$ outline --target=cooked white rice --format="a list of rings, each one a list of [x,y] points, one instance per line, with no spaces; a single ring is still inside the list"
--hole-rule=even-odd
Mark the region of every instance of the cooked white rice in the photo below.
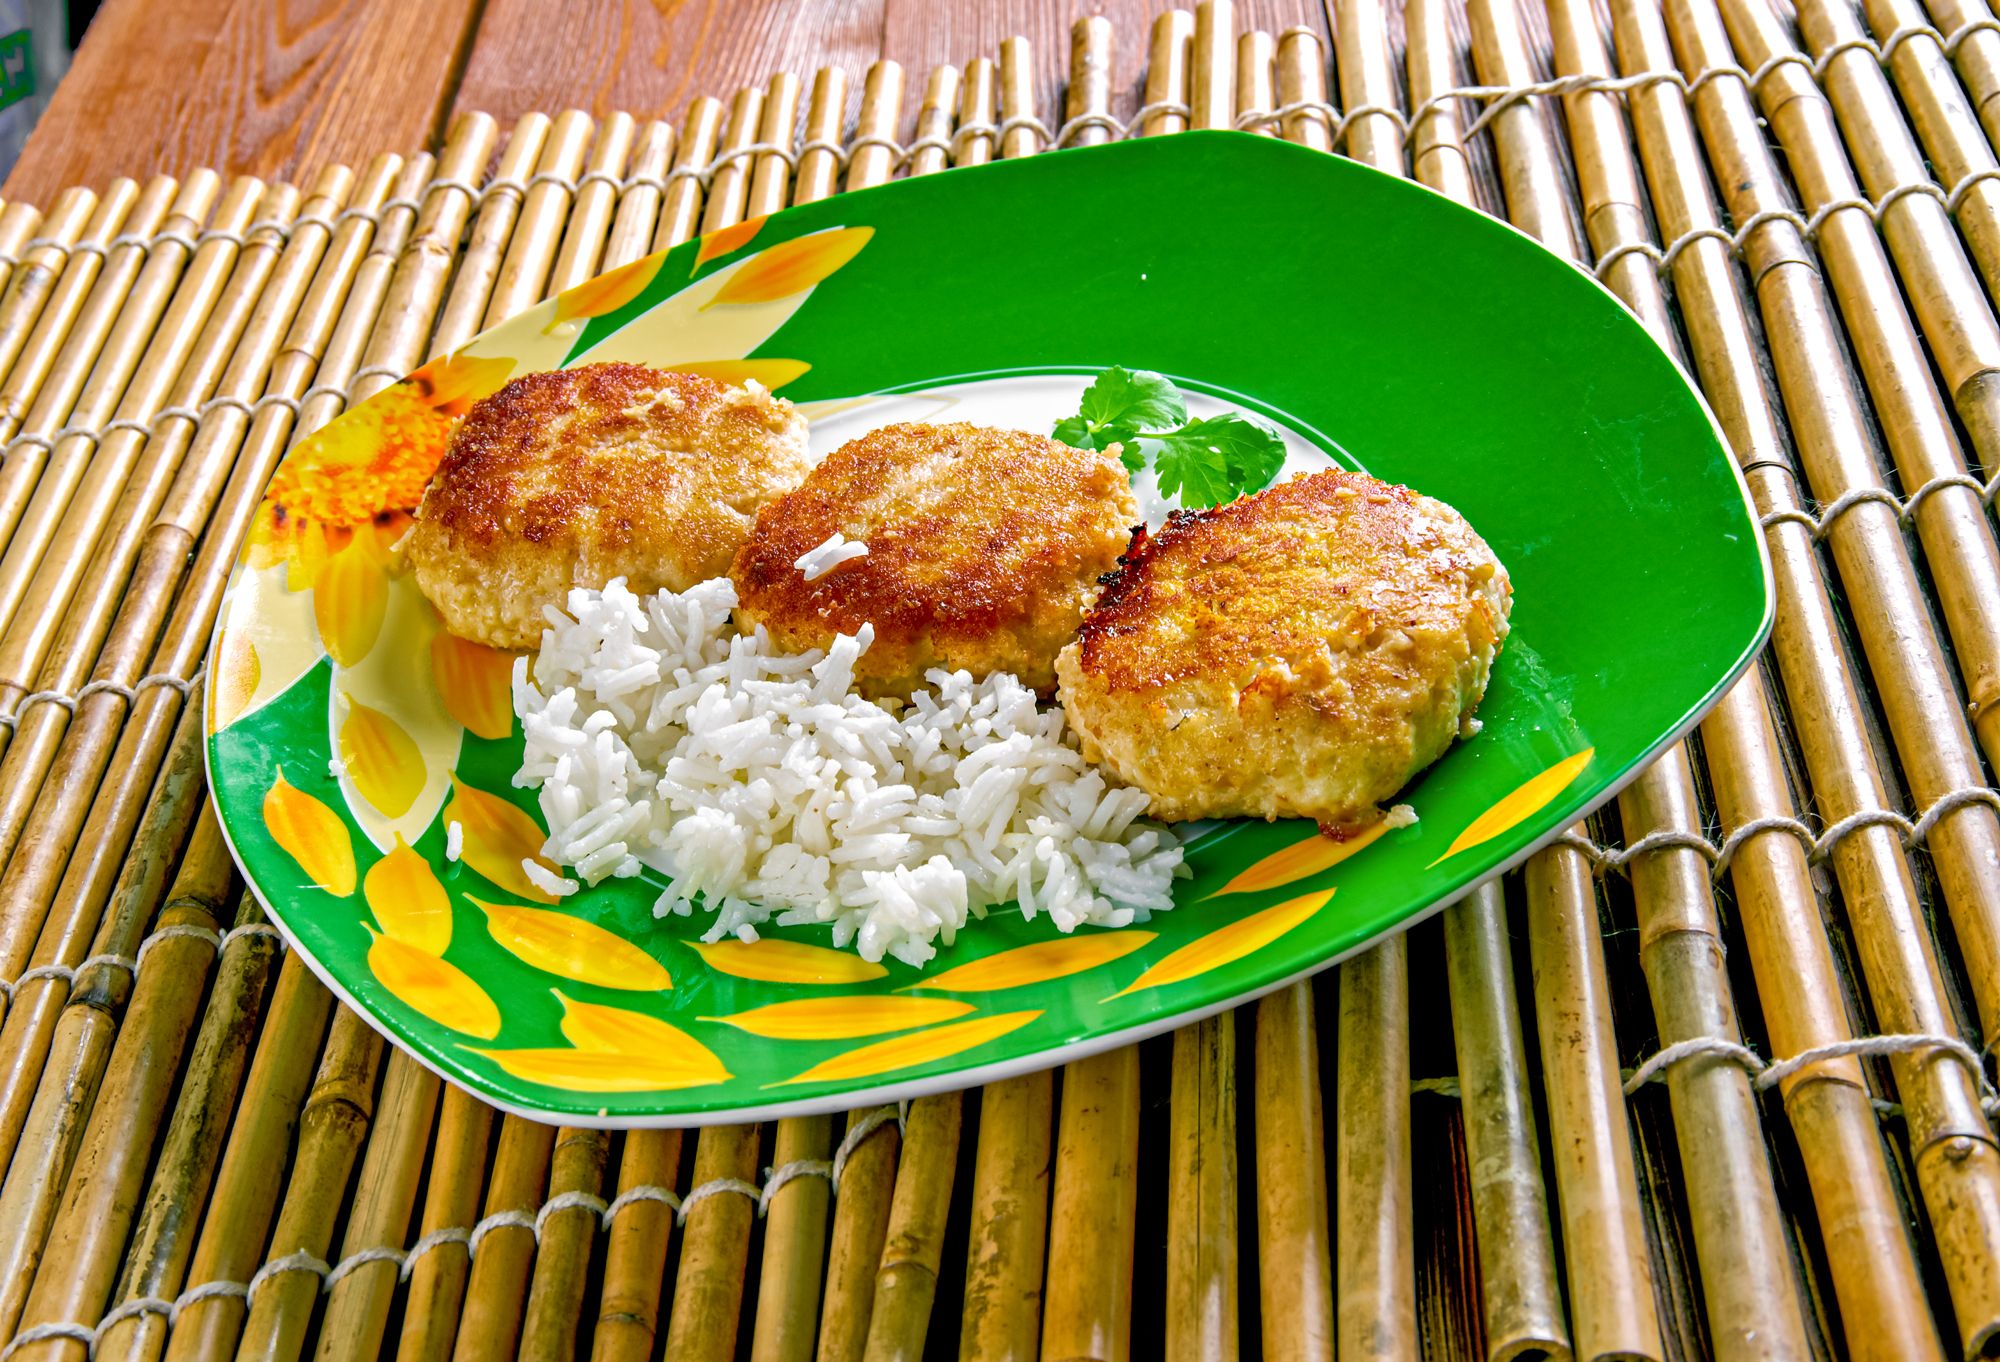
[[[703,939],[755,939],[758,923],[830,923],[835,944],[921,966],[970,919],[1011,901],[1030,919],[1045,912],[1063,932],[1087,923],[1120,927],[1172,907],[1171,884],[1184,870],[1180,844],[1166,828],[1141,820],[1146,794],[1110,784],[1068,741],[1060,711],[1038,709],[1034,693],[1006,674],[975,682],[968,673],[935,670],[907,704],[874,702],[854,693],[852,669],[873,635],[841,636],[827,653],[774,653],[764,632],[741,636],[733,628],[734,585],[722,578],[641,599],[616,580],[603,591],[572,590],[566,615],[552,608],[539,655],[516,664],[513,701],[524,726],[525,756],[515,784],[536,787],[550,833],[544,855],[574,870],[569,880],[536,865],[527,873],[551,894],[649,869],[667,877],[654,914],[691,914],[697,894],[714,918]]]
[[[866,556],[869,550],[864,541],[848,541],[842,533],[836,531],[824,541],[795,560],[794,566],[801,571],[805,582],[813,582],[847,561]]]

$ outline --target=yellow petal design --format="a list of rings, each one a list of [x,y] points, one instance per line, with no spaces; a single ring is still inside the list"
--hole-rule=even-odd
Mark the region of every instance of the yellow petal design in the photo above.
[[[428,771],[416,743],[393,718],[346,695],[347,716],[341,727],[339,740],[341,759],[357,791],[379,812],[394,820],[407,811],[428,780]]]
[[[873,227],[855,227],[821,231],[773,246],[746,261],[704,305],[703,309],[726,304],[739,305],[775,301],[810,289],[850,262],[873,236]]]
[[[672,366],[678,371],[702,375],[722,383],[740,386],[753,379],[768,390],[776,390],[802,376],[812,368],[807,362],[788,359],[747,359],[682,362]]]
[[[1501,835],[1544,808],[1584,770],[1594,756],[1594,747],[1566,758],[1525,782],[1472,822],[1431,865],[1435,865],[1450,857]]]
[[[766,220],[766,216],[758,216],[701,236],[694,268],[698,269],[709,261],[731,253],[745,245],[758,234]]]
[[[463,837],[461,861],[512,895],[552,904],[558,900],[529,881],[520,866],[523,859],[533,859],[555,874],[556,866],[540,853],[546,835],[528,814],[501,798],[462,783],[455,774],[451,778],[452,795],[444,810],[445,822],[459,822]]]
[[[488,902],[468,895],[469,901],[486,914],[488,929],[496,943],[532,967],[576,981],[614,989],[652,991],[673,987],[667,969],[641,949],[598,925],[563,912]]]
[[[1135,928],[1109,932],[1069,936],[1004,951],[954,968],[907,987],[981,993],[1039,983],[1088,970],[1122,957],[1155,940],[1156,933]]]
[[[502,1021],[496,1003],[475,981],[449,962],[387,935],[371,933],[372,940],[367,959],[370,970],[381,984],[403,1004],[441,1026],[481,1039],[494,1039],[499,1033]]]
[[[462,726],[483,739],[503,740],[511,735],[514,718],[511,693],[511,679],[515,654],[462,639],[441,629],[433,637],[430,651],[434,683],[448,713]]]
[[[807,999],[777,1003],[728,1016],[700,1018],[705,1021],[720,1022],[764,1038],[786,1040],[839,1040],[928,1026],[962,1017],[974,1010],[971,1004],[943,999],[866,995]]]
[[[473,1048],[472,1052],[485,1056],[513,1077],[548,1087],[585,1092],[649,1092],[694,1087],[724,1080],[732,1076],[723,1072],[719,1077],[697,1076],[671,1058],[579,1050],[548,1049],[489,1050]]]
[[[635,260],[559,294],[555,300],[552,319],[543,334],[552,334],[555,328],[572,319],[586,319],[606,315],[626,306],[638,297],[657,275],[664,257],[655,255]]]
[[[261,808],[266,826],[274,841],[293,857],[313,883],[341,898],[353,894],[357,881],[357,868],[348,829],[336,813],[327,804],[288,783],[280,766]]]
[[[1215,892],[1214,896],[1256,892],[1277,888],[1322,872],[1352,856],[1378,839],[1386,830],[1385,822],[1380,820],[1341,841],[1315,832],[1295,843],[1268,855],[1244,870]]]
[[[580,1050],[637,1057],[652,1061],[671,1061],[685,1070],[693,1081],[718,1082],[730,1077],[718,1057],[685,1032],[662,1020],[640,1012],[572,1000],[556,990],[565,1012],[561,1027],[564,1037]]]
[[[441,956],[449,944],[452,930],[452,913],[447,895],[427,861],[397,837],[394,848],[371,867],[363,880],[363,892],[377,923],[386,935],[429,955]]]
[[[504,385],[517,363],[514,357],[473,355],[460,352],[431,361],[403,380],[427,405],[448,415],[462,415],[475,402],[497,391]]]
[[[851,1079],[879,1074],[923,1064],[960,1053],[1019,1029],[1042,1015],[1038,1009],[977,1018],[863,1046],[823,1062],[775,1086]]]
[[[765,939],[748,943],[732,939],[714,943],[688,942],[710,967],[729,975],[766,982],[790,984],[852,984],[885,977],[888,972],[881,964],[868,962],[851,953],[778,939]]]
[[[388,577],[384,566],[368,547],[371,536],[356,535],[345,548],[326,559],[313,578],[313,611],[319,635],[330,656],[342,667],[352,667],[365,657],[380,635],[388,601]]]
[[[1140,990],[1180,983],[1245,957],[1305,922],[1334,896],[1331,887],[1291,899],[1215,929],[1172,952],[1142,973],[1133,983],[1112,997],[1124,996]]]
[[[212,730],[219,731],[232,723],[248,709],[255,696],[261,676],[261,665],[254,643],[240,631],[224,631],[218,643],[216,665],[209,689]]]

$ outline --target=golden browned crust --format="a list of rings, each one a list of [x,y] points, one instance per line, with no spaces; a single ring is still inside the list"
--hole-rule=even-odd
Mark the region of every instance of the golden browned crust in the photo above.
[[[1491,662],[1506,632],[1512,589],[1491,550],[1450,506],[1364,475],[1330,469],[1211,510],[1173,515],[1157,535],[1135,541],[1058,667],[1065,708],[1089,755],[1150,794],[1158,817],[1307,816],[1333,825],[1364,817],[1443,751],[1483,694]]]
[[[857,676],[875,694],[907,693],[930,667],[1013,673],[1038,690],[1054,686],[1053,656],[1075,633],[1101,574],[1112,567],[1139,515],[1126,473],[1115,454],[1078,450],[1035,434],[970,426],[901,424],[877,429],[832,452],[798,488],[765,506],[732,568],[744,627],[760,623],[788,650],[821,647],[872,622],[876,641],[857,667]],[[837,532],[869,550],[808,583],[795,562]]]
[[[544,629],[543,606],[559,605],[572,586],[598,587],[622,575],[634,591],[682,590],[725,572],[759,507],[806,475],[806,424],[789,403],[757,387],[733,388],[706,377],[627,363],[606,363],[525,375],[473,406],[457,429],[425,495],[408,548],[417,581],[454,633],[499,647],[531,647]]]

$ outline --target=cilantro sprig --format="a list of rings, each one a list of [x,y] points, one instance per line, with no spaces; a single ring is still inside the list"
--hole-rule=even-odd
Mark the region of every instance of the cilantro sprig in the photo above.
[[[1162,374],[1114,367],[1104,370],[1082,396],[1078,414],[1055,423],[1052,435],[1072,447],[1104,450],[1117,443],[1127,469],[1135,475],[1151,464],[1161,493],[1191,507],[1208,507],[1269,485],[1285,461],[1286,448],[1276,432],[1257,420],[1235,413],[1189,420],[1184,397]]]

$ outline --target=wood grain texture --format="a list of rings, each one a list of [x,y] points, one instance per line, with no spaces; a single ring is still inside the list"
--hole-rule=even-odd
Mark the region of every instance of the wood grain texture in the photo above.
[[[183,174],[196,167],[290,179],[335,161],[356,167],[381,150],[419,150],[433,142],[455,86],[465,43],[480,10],[479,0],[428,0],[418,9],[403,0],[106,0],[4,187],[4,197],[46,204],[71,183],[102,186],[117,175]]]
[[[458,110],[481,110],[507,122],[524,112],[578,107],[597,115],[616,110],[678,122],[690,100],[706,94],[725,99],[739,86],[763,86],[772,74],[783,69],[807,78],[819,66],[847,67],[856,89],[862,72],[880,53],[883,0],[567,0],[558,11],[542,0],[488,0],[455,101]]]

